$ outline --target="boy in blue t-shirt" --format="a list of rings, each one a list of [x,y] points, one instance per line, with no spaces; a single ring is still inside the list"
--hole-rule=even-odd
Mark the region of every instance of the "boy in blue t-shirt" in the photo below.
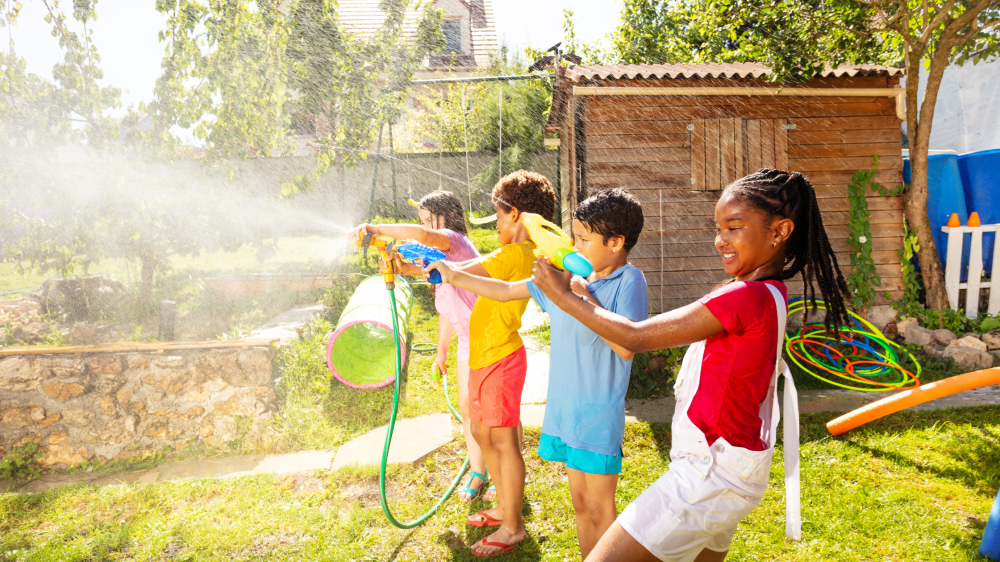
[[[551,317],[551,354],[547,402],[538,454],[546,460],[566,463],[582,556],[586,557],[617,516],[614,498],[621,466],[621,448],[624,431],[624,400],[628,385],[633,353],[602,338],[556,306],[529,280],[510,283],[466,274],[451,269],[447,264],[436,262],[424,270],[438,269],[445,282],[493,300],[502,302],[530,297]],[[648,318],[648,296],[646,282],[641,270],[627,263],[628,252],[637,242],[643,223],[642,207],[633,196],[621,189],[600,191],[580,204],[574,212],[573,229],[576,249],[591,261],[595,271],[588,281],[575,276],[572,283],[574,292],[596,304],[636,322]]]

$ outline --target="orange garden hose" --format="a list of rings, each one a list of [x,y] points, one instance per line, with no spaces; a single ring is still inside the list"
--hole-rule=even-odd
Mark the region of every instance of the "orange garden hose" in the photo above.
[[[920,404],[953,394],[987,386],[1000,384],[1000,368],[991,368],[956,376],[923,385],[877,401],[839,417],[827,423],[827,427],[832,435],[838,435],[882,417]]]

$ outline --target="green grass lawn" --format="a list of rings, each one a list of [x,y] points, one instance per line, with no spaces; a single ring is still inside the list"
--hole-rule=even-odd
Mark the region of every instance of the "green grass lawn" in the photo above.
[[[485,507],[481,502],[468,507],[453,498],[424,525],[411,531],[396,530],[384,519],[379,503],[377,469],[369,468],[286,477],[264,475],[226,480],[200,480],[101,488],[76,485],[38,494],[0,496],[0,561],[127,560],[473,560],[468,546],[490,532],[465,526],[464,517]],[[836,413],[804,415],[802,444],[803,542],[784,539],[783,475],[779,449],[771,474],[771,487],[760,507],[739,527],[729,560],[983,560],[975,556],[991,503],[1000,485],[1000,406],[956,410],[902,412],[834,439],[824,426]],[[261,439],[180,452],[187,457],[254,452],[285,452],[316,448],[333,448],[388,420],[393,388],[359,391],[332,381],[325,364],[325,338],[352,290],[349,280],[318,297],[333,309],[280,354],[275,375],[280,404],[270,432]],[[530,538],[505,560],[578,560],[573,512],[564,468],[537,457],[538,429],[526,431],[525,455],[528,468],[524,513]],[[460,439],[415,468],[390,468],[389,503],[402,521],[417,517],[443,493],[463,459]],[[624,466],[617,499],[620,510],[667,469],[670,438],[670,424],[629,424],[626,429]],[[431,385],[431,354],[411,353],[402,379],[400,417],[446,411],[442,390]],[[176,265],[173,272],[260,271],[261,261],[253,253],[197,258]],[[414,287],[415,303],[409,327],[410,342],[433,342],[436,338],[436,316],[427,285]],[[458,395],[453,376],[447,379],[452,398]],[[0,272],[10,288],[9,269]],[[449,359],[454,370],[454,343]],[[157,462],[178,457],[169,453]]]
[[[295,477],[256,476],[222,481],[206,480],[101,488],[77,486],[34,495],[0,497],[0,560],[472,560],[468,545],[490,532],[465,526],[464,518],[484,505],[467,506],[453,499],[423,526],[409,532],[390,527],[379,507],[376,470],[348,469]],[[834,414],[804,416],[802,445],[803,541],[784,539],[783,473],[778,450],[766,499],[739,528],[728,560],[983,560],[975,555],[1000,478],[1000,407],[981,407],[957,410],[905,412],[871,424],[842,438],[830,438],[823,426]],[[571,560],[578,557],[572,508],[564,468],[537,457],[538,430],[528,430],[525,447],[528,473],[524,514],[530,538],[506,560]],[[399,519],[415,518],[441,494],[461,460],[455,443],[416,468],[394,469],[390,473],[389,502]],[[624,467],[617,497],[620,510],[666,469],[670,435],[669,424],[629,424],[626,434]]]

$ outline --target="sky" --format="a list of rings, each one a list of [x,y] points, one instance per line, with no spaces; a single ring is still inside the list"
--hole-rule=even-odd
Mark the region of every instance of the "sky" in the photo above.
[[[105,76],[104,82],[123,89],[122,101],[125,106],[151,100],[155,80],[159,76],[163,47],[158,41],[157,33],[164,28],[166,18],[156,11],[154,0],[100,0],[97,6],[98,18],[91,26]],[[494,10],[499,39],[516,51],[528,45],[544,49],[562,40],[563,9],[573,9],[577,40],[583,42],[598,40],[618,27],[620,0],[493,0]],[[7,43],[6,32],[10,32],[15,42],[17,52],[27,60],[29,71],[50,78],[52,66],[61,60],[62,54],[56,40],[50,33],[51,27],[43,19],[46,13],[42,0],[22,0],[23,7],[17,28],[0,30],[0,41]],[[68,12],[73,8],[71,0],[63,0],[60,7]]]

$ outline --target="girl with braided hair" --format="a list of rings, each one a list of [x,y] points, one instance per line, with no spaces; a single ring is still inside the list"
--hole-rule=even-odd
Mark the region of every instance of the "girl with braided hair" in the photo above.
[[[570,275],[541,260],[536,262],[532,281],[556,305],[608,341],[635,352],[689,345],[675,387],[676,398],[669,469],[622,512],[588,557],[588,561],[623,560],[720,561],[725,558],[738,523],[760,502],[767,486],[779,414],[776,392],[778,376],[785,376],[785,457],[786,535],[800,539],[797,399],[790,374],[780,355],[787,314],[787,292],[783,281],[800,274],[806,296],[813,296],[817,284],[828,309],[824,323],[833,330],[847,317],[844,302],[847,286],[825,232],[812,185],[800,174],[764,168],[727,186],[715,207],[716,242],[725,272],[734,278],[694,303],[636,323],[580,299],[570,290]]]

